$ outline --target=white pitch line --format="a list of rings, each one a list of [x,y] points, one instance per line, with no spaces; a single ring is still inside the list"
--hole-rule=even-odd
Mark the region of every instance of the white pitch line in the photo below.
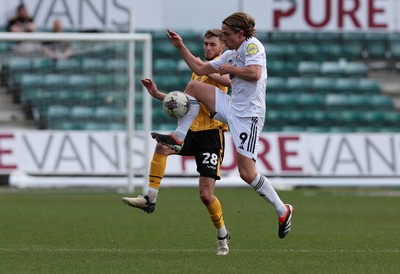
[[[0,252],[66,252],[70,253],[73,252],[96,253],[158,253],[156,252],[165,253],[173,252],[175,253],[190,252],[194,253],[198,252],[202,253],[211,251],[211,249],[120,249],[98,248],[89,249],[69,248],[49,248],[35,247],[31,248],[27,247],[23,248],[6,248],[2,247],[4,248],[0,248]],[[231,252],[242,253],[267,252],[265,253],[400,253],[400,249],[356,249],[352,250],[344,249],[231,249]]]

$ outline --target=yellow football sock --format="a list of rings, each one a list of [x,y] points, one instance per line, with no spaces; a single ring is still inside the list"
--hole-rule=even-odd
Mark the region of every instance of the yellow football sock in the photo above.
[[[167,156],[162,154],[154,153],[153,156],[151,163],[149,175],[149,187],[151,187],[158,190],[165,171],[167,160]]]
[[[215,200],[210,204],[207,207],[209,214],[214,225],[217,229],[219,229],[224,226],[224,222],[223,218],[221,205],[217,197]]]

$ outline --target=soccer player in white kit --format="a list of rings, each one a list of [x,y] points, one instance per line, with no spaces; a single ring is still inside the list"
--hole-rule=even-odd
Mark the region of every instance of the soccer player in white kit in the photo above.
[[[178,152],[183,145],[183,141],[192,122],[199,112],[199,102],[205,104],[214,118],[228,124],[237,151],[238,167],[241,178],[252,187],[259,195],[272,204],[277,213],[279,223],[278,236],[283,239],[289,232],[291,228],[291,220],[294,210],[291,205],[283,203],[267,178],[256,171],[256,162],[259,136],[264,124],[266,112],[265,102],[267,79],[266,57],[265,50],[261,42],[255,36],[255,22],[253,17],[243,12],[237,12],[227,17],[222,23],[223,39],[229,49],[223,53],[219,59],[205,62],[193,56],[184,44],[182,38],[175,32],[169,29],[167,34],[171,42],[179,51],[185,61],[194,73],[198,75],[204,75],[217,72],[222,75],[230,74],[232,91],[230,96],[215,87],[196,81],[189,82],[185,90],[191,104],[188,113],[178,120],[178,126],[175,131],[167,135],[152,133],[152,138]]]

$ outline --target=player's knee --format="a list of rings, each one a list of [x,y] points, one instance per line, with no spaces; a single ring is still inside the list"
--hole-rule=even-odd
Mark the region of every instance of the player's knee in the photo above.
[[[241,179],[245,181],[246,183],[250,184],[252,181],[254,177],[252,173],[244,169],[243,169],[239,170],[239,171]]]
[[[199,81],[191,80],[187,85],[185,91],[185,93],[194,97],[195,97],[196,92]]]
[[[207,206],[208,205],[212,202],[213,194],[208,191],[204,190],[200,190],[200,198],[203,204]]]

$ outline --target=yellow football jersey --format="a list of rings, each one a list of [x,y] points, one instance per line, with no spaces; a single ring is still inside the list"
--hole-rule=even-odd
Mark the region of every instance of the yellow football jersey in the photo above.
[[[228,130],[228,125],[216,120],[210,118],[210,113],[206,106],[204,104],[200,103],[200,109],[199,113],[192,123],[190,129],[193,131],[198,131],[221,128],[224,132]],[[220,85],[216,81],[205,75],[203,76],[197,76],[194,72],[192,75],[192,80],[197,80],[217,87],[226,93],[228,92],[228,87]]]

